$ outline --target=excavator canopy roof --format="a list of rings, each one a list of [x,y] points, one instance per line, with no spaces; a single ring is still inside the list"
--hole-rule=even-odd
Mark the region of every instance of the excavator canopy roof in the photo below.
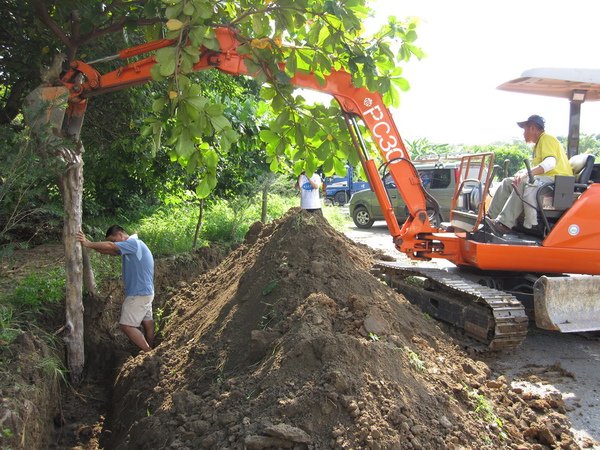
[[[596,101],[600,100],[600,69],[556,68],[535,68],[524,71],[521,77],[506,82],[497,87],[498,89],[515,92],[541,95],[554,97],[558,97],[581,102],[586,101]]]

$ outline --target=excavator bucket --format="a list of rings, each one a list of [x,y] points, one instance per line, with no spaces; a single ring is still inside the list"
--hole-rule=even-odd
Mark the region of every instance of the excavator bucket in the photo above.
[[[536,324],[539,328],[564,332],[583,332],[600,330],[600,276],[584,275],[580,276],[566,276],[552,277],[542,276],[534,283],[534,303]]]
[[[69,94],[67,89],[63,86],[51,87],[40,86],[31,92],[25,99],[25,118],[29,126],[37,130],[41,129],[47,125],[58,130],[62,129],[63,122],[68,104],[67,102]]]

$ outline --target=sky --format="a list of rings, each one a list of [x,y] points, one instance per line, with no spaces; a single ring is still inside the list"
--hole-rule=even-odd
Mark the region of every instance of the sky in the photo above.
[[[556,136],[568,135],[569,111],[569,100],[496,90],[503,82],[517,78],[527,69],[543,67],[600,69],[600,0],[410,0],[373,0],[372,5],[377,12],[375,22],[386,21],[389,14],[401,18],[415,16],[420,18],[417,43],[428,56],[420,61],[415,59],[404,66],[404,76],[410,81],[411,89],[401,94],[401,107],[392,111],[399,130],[404,139],[411,141],[421,138],[440,144],[485,144],[522,138],[522,131],[515,123],[537,113],[546,119],[546,131]],[[600,134],[600,102],[588,102],[581,105],[581,134]]]

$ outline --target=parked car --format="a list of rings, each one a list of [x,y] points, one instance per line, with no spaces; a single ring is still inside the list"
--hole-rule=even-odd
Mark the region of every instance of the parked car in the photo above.
[[[439,203],[441,216],[434,219],[441,221],[448,221],[449,213],[459,171],[459,161],[453,161],[441,163],[437,161],[428,163],[415,163],[425,188]],[[369,189],[357,192],[350,198],[349,212],[356,226],[360,228],[370,228],[376,220],[384,220],[380,206],[373,191]],[[407,217],[407,209],[393,180],[388,174],[383,181],[389,196],[397,218],[400,223],[404,222]]]

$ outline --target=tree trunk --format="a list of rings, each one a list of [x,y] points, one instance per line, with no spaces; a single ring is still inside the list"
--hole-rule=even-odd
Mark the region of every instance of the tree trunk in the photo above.
[[[192,249],[196,249],[198,237],[203,223],[203,215],[204,209],[205,199],[201,199],[199,207],[199,213],[198,220],[196,226],[193,242]]]
[[[0,124],[10,124],[20,111],[24,95],[25,90],[28,86],[28,80],[30,79],[25,77],[16,82],[12,87],[8,96],[4,102],[4,107],[0,109]]]
[[[269,172],[266,177],[263,183],[262,190],[262,197],[261,218],[261,222],[265,223],[267,222],[268,206],[268,193],[270,189],[276,178],[274,173]]]
[[[82,292],[83,275],[82,270],[82,248],[75,238],[76,233],[81,229],[82,219],[83,165],[81,155],[84,147],[78,146],[77,150],[65,149],[63,155],[70,155],[65,159],[66,168],[59,178],[59,184],[63,198],[64,215],[63,236],[65,252],[66,286],[65,302],[66,318],[64,339],[67,347],[67,362],[72,383],[77,386],[81,381],[85,361],[84,342],[84,330]]]
[[[266,182],[263,184],[262,193],[261,214],[261,221],[262,223],[266,223],[267,219],[268,205],[268,195],[270,184]]]
[[[83,287],[86,292],[93,297],[97,297],[97,289],[95,280],[95,276],[91,265],[89,253],[88,249],[82,246],[83,270]]]

